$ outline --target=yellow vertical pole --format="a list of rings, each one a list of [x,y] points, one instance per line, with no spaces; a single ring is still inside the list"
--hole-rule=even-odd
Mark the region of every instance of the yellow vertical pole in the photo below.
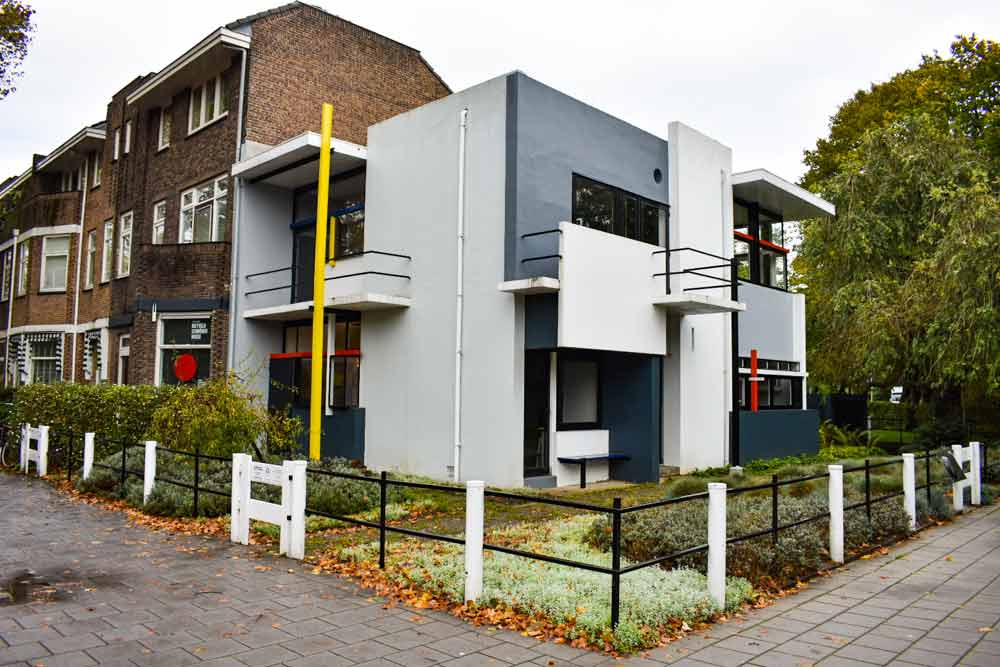
[[[312,333],[310,414],[309,457],[313,460],[320,459],[323,406],[322,383],[325,366],[324,348],[325,328],[325,274],[327,243],[326,239],[327,231],[328,205],[331,155],[330,151],[333,117],[333,106],[325,102],[322,106],[321,140],[319,164],[315,242]]]

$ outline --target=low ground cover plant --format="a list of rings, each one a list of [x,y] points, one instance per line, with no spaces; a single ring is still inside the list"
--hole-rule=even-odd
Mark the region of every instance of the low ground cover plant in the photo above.
[[[622,576],[620,624],[611,633],[610,576],[500,553],[487,552],[484,557],[484,590],[479,605],[514,609],[529,616],[539,614],[557,623],[566,625],[568,639],[582,639],[592,644],[609,643],[616,651],[631,652],[658,643],[662,632],[683,622],[691,624],[707,620],[724,611],[735,611],[752,598],[752,586],[744,579],[731,576],[727,582],[726,609],[721,609],[708,597],[706,576],[692,569],[663,570],[654,566]],[[464,599],[464,560],[462,546],[410,539],[396,542],[386,575],[400,585],[420,587],[460,604]],[[588,545],[584,539],[593,519],[579,516],[536,524],[519,524],[487,532],[487,541],[582,562],[610,566],[610,555]],[[341,550],[340,558],[357,561],[377,560],[378,544],[374,542]]]

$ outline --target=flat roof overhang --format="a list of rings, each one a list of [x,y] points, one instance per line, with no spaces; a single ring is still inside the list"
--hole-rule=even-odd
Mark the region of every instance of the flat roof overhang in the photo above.
[[[835,215],[836,210],[833,204],[799,186],[787,181],[764,169],[757,169],[732,174],[732,184],[734,197],[746,201],[758,204],[762,208],[782,216],[784,221],[794,221]]]
[[[233,165],[232,174],[241,178],[248,183],[263,183],[281,188],[292,189],[316,182],[318,162],[320,151],[320,134],[313,132],[306,132]],[[334,138],[331,142],[331,177],[343,177],[364,166],[367,159],[367,147]]]
[[[326,298],[326,308],[353,311],[364,311],[408,308],[413,303],[410,298],[377,293],[366,292]],[[243,319],[274,321],[294,321],[310,318],[313,306],[313,300],[244,310]]]
[[[47,156],[36,165],[36,171],[41,172],[48,170],[57,171],[64,171],[74,169],[85,163],[92,152],[102,150],[107,133],[102,129],[88,127],[81,130]]]
[[[191,86],[202,82],[228,68],[235,50],[248,49],[251,42],[250,35],[223,28],[218,28],[164,68],[149,77],[126,97],[126,103],[132,105],[141,102],[143,106],[150,108],[169,104],[174,95]]]

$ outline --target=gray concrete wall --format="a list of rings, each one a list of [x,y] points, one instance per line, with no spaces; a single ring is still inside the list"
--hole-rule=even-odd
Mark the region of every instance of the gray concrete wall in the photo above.
[[[462,479],[485,479],[495,484],[520,485],[523,480],[523,300],[497,290],[504,276],[506,121],[506,78],[500,77],[370,127],[369,131],[366,206],[366,247],[412,254],[411,308],[362,314],[361,404],[366,410],[365,464],[376,469],[403,470],[439,478],[448,477],[453,456],[453,419],[456,311],[457,183],[460,110],[468,108],[466,188],[465,282]]]
[[[236,371],[248,379],[252,387],[267,398],[269,353],[282,351],[282,323],[248,320],[243,317],[244,310],[288,302],[290,291],[284,290],[246,297],[245,292],[265,287],[290,284],[291,272],[284,272],[246,281],[245,275],[290,266],[292,262],[292,235],[289,227],[292,217],[292,192],[262,184],[243,184],[240,188],[238,257],[239,261],[237,280],[233,286],[234,346],[233,366]]]
[[[514,157],[508,164],[507,184],[514,187],[508,198],[505,276],[507,280],[540,275],[558,277],[557,260],[522,263],[523,257],[556,253],[558,248],[558,234],[522,239],[520,235],[555,228],[559,222],[570,220],[572,203],[572,176],[574,172],[662,203],[668,200],[668,154],[666,141],[541,83],[519,72],[509,74],[508,91],[517,101],[510,105],[513,117],[506,134],[508,150]],[[662,175],[660,183],[654,182],[653,171],[659,167]]]
[[[800,352],[797,337],[804,335],[804,331],[798,331],[797,324],[804,327],[804,322],[797,323],[796,301],[805,298],[800,295],[749,283],[741,283],[739,289],[739,300],[747,304],[747,310],[739,315],[739,348],[741,356],[749,356],[751,348],[756,348],[760,358],[781,360],[802,361],[799,357]]]

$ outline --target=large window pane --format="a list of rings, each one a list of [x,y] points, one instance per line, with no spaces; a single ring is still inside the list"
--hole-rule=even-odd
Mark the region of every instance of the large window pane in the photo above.
[[[167,345],[188,345],[211,344],[211,320],[207,318],[198,318],[196,319],[163,319],[163,337],[162,344]]]
[[[774,377],[770,379],[772,383],[771,402],[771,407],[791,407],[792,403],[792,383],[790,378],[782,377]]]
[[[211,358],[211,350],[207,348],[195,348],[191,349],[161,349],[161,384],[181,384],[187,382],[195,382],[206,379],[210,376]]]
[[[560,375],[559,380],[559,387],[561,394],[560,425],[596,425],[599,419],[598,400],[599,375],[597,362],[592,360],[560,359],[559,364]]]
[[[783,289],[787,288],[785,270],[785,264],[786,258],[784,253],[772,250],[762,246],[760,249],[760,280],[762,284]]]
[[[197,207],[194,212],[194,232],[193,239],[195,243],[205,242],[209,242],[213,239],[211,235],[212,229],[212,214],[213,208],[211,202]]]
[[[577,176],[574,180],[574,223],[607,232],[613,232],[616,196],[612,188]]]
[[[640,236],[639,240],[649,244],[658,245],[659,241],[659,235],[660,207],[646,202],[642,202],[640,210]]]

